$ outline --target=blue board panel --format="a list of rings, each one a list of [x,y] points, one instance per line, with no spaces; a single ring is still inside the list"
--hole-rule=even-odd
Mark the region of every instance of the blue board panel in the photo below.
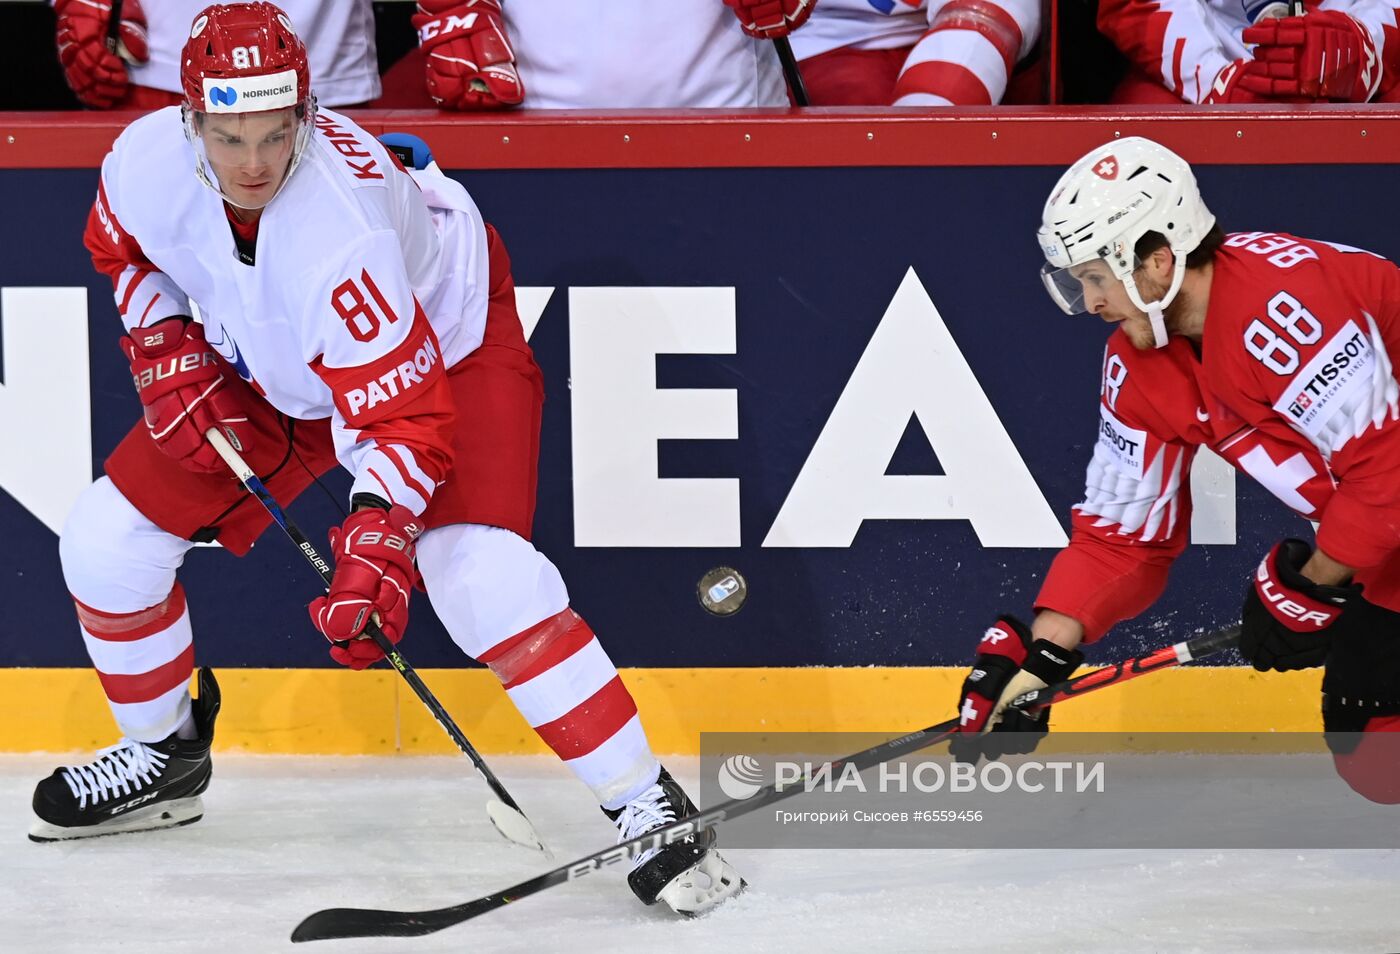
[[[1047,300],[1037,278],[1036,216],[1059,169],[1021,168],[560,170],[457,173],[507,242],[518,286],[555,288],[531,339],[548,381],[535,542],[560,565],[577,607],[597,629],[620,666],[897,665],[959,663],[995,612],[1027,613],[1052,547],[984,547],[966,520],[868,520],[848,546],[763,547],[765,539],[900,284],[912,267],[1018,454],[1062,527],[1079,494],[1097,423],[1095,401],[1105,326],[1093,320],[1063,318]],[[661,440],[656,453],[660,477],[739,479],[739,546],[576,546],[569,290],[678,287],[734,289],[735,353],[657,356],[656,387],[733,390],[737,403],[737,440]],[[93,472],[140,412],[115,343],[119,329],[107,282],[93,274],[80,240],[96,171],[0,171],[0,200],[15,241],[0,262],[0,287],[81,286],[88,289]],[[302,607],[317,590],[316,578],[280,534],[269,533],[243,561],[209,548],[192,552],[183,575],[192,606],[200,660],[218,666],[328,665]],[[1227,229],[1285,230],[1398,255],[1393,171],[1383,167],[1349,166],[1342,180],[1326,167],[1209,167],[1199,170],[1203,191]],[[71,666],[86,662],[60,572],[56,534],[8,495],[0,491],[1,666]],[[1271,541],[1300,525],[1262,490],[1242,478],[1237,498],[1238,545],[1192,547],[1178,564],[1165,599],[1111,643],[1110,656],[1234,620],[1246,573]],[[695,600],[696,580],[716,564],[739,568],[751,587],[747,606],[732,618],[711,617]],[[404,653],[419,667],[466,664],[419,596]],[[918,420],[907,416],[890,474],[938,474],[944,464]],[[292,507],[293,517],[317,540],[336,518],[333,504],[314,488]],[[63,408],[6,406],[5,413],[48,414],[56,431],[66,426]],[[63,362],[72,345],[55,339],[49,360]],[[953,392],[942,411],[956,415],[967,396]],[[336,474],[326,484],[340,498],[349,481]]]

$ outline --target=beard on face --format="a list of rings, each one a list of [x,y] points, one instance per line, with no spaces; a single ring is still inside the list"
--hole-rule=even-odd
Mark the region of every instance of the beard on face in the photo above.
[[[1156,346],[1150,319],[1145,313],[1137,313],[1122,322],[1123,330],[1137,350],[1153,350]],[[1143,271],[1137,277],[1137,285],[1140,296],[1144,302],[1160,301],[1167,293],[1170,287],[1168,283],[1155,280]],[[1168,335],[1176,333],[1179,325],[1178,318],[1187,308],[1185,289],[1181,289],[1164,311],[1164,322]]]

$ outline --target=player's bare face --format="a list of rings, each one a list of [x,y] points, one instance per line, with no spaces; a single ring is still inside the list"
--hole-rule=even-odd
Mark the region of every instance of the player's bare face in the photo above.
[[[1119,324],[1134,347],[1140,350],[1152,350],[1156,345],[1150,321],[1145,313],[1134,305],[1123,284],[1101,259],[1070,267],[1070,273],[1080,282],[1084,297],[1084,310],[1111,324]],[[1138,289],[1145,302],[1159,301],[1167,289],[1152,278],[1142,266],[1133,273]]]
[[[209,114],[205,116],[201,132],[208,161],[225,195],[244,208],[259,209],[266,205],[276,193],[289,168],[296,132],[296,117],[293,109],[240,114]]]

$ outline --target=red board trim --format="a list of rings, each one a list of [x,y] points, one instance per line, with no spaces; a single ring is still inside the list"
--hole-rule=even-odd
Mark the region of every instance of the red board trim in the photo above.
[[[1117,136],[1142,135],[1159,140],[1199,164],[1335,164],[1400,163],[1400,114],[1389,105],[1327,105],[1304,107],[1282,105],[1241,108],[1026,107],[871,110],[840,108],[597,112],[546,111],[469,115],[420,110],[350,112],[368,131],[407,130],[425,136],[441,166],[448,169],[1003,166],[1066,165],[1092,147]],[[0,168],[95,168],[132,113],[0,113]]]

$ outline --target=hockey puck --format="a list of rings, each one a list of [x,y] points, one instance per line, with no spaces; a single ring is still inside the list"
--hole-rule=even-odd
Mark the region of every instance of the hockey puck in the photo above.
[[[699,602],[706,611],[718,616],[726,616],[734,614],[742,608],[747,598],[747,585],[742,575],[733,568],[721,566],[712,569],[702,576],[697,585],[697,594]]]

